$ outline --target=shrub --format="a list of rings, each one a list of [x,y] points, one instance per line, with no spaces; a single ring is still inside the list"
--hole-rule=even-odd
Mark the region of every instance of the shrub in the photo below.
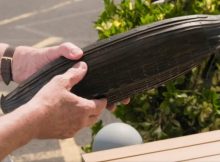
[[[107,38],[113,35],[127,31],[135,27],[146,24],[161,20],[168,18],[179,16],[197,14],[220,14],[220,1],[216,0],[170,0],[166,3],[160,4],[154,4],[149,0],[122,0],[120,4],[115,4],[113,0],[104,0],[105,5],[105,9],[95,24],[99,34],[99,39]]]

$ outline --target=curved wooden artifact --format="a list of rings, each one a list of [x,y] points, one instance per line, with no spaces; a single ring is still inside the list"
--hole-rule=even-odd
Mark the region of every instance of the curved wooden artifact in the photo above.
[[[203,60],[207,58],[217,50],[220,45],[220,16],[200,15],[194,15],[192,16],[186,16],[169,19],[136,28],[126,33],[117,35],[91,45],[83,49],[84,53],[82,60],[88,64],[89,69],[87,74],[83,80],[70,91],[78,95],[90,99],[94,98],[107,97],[110,104],[132,95],[158,86],[185,73],[197,65]],[[44,85],[55,75],[63,73],[69,68],[73,66],[76,62],[64,58],[60,58],[47,65],[21,84],[13,91],[9,94],[1,99],[1,106],[4,113],[8,113],[29,101],[38,91]]]

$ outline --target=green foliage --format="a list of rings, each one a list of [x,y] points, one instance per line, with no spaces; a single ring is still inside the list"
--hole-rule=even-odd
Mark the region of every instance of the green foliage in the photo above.
[[[220,14],[220,1],[216,0],[171,0],[170,2],[161,4],[154,4],[149,0],[122,0],[121,4],[116,5],[113,0],[104,0],[105,4],[105,9],[96,23],[96,29],[98,30],[100,39],[106,38],[113,35],[127,31],[133,28],[141,25],[150,23],[168,18],[185,15],[200,14]]]
[[[220,62],[219,58],[215,57],[202,63],[199,67],[195,68],[187,74],[167,84],[135,96],[132,99],[130,105],[120,105],[114,114],[125,122],[135,127],[140,133],[146,142],[156,140],[186,135],[206,131],[214,130],[220,128]],[[150,23],[168,18],[185,15],[200,14],[220,14],[220,0],[171,0],[162,4],[154,4],[149,0],[122,0],[120,4],[115,4],[113,0],[104,0],[105,4],[105,9],[96,22],[96,28],[98,31],[100,39],[106,38],[116,34],[124,32],[141,25]]]

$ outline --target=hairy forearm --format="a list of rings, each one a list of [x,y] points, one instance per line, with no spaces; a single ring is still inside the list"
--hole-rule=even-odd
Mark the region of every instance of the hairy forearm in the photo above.
[[[30,107],[26,107],[28,106],[26,104],[13,112],[6,115],[0,117],[0,161],[7,155],[14,150],[23,145],[24,145],[30,141],[34,136],[36,132],[37,128],[36,124],[37,124],[36,119],[34,116],[35,112],[30,112]]]
[[[10,45],[4,43],[0,43],[0,61],[2,57],[4,52],[5,52],[6,48]],[[2,81],[2,77],[0,72],[0,81]],[[1,60],[0,62],[0,68],[1,66]]]

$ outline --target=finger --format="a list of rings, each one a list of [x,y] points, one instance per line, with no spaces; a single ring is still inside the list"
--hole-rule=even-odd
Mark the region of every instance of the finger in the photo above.
[[[112,112],[114,112],[116,109],[116,104],[114,103],[115,104],[111,104],[107,106],[107,109]]]
[[[127,99],[123,99],[121,102],[121,103],[126,105],[130,103],[130,98],[125,98]]]
[[[87,64],[84,62],[78,62],[78,63],[73,66],[73,67],[69,69],[63,74],[61,76],[67,90],[69,90],[75,85],[81,81],[86,74],[87,70]]]
[[[80,48],[75,45],[71,43],[64,43],[58,46],[56,46],[45,48],[43,49],[43,53],[46,54],[47,57],[49,61],[52,61],[60,57],[61,56],[63,56],[69,59],[73,60],[77,60],[81,58],[83,54],[83,52]]]
[[[60,51],[62,55],[63,56],[69,59],[77,60],[81,58],[83,54],[83,52],[80,48],[73,44],[69,42],[65,43],[64,43],[60,45]]]
[[[107,109],[112,112],[114,112],[115,111],[117,107],[117,103],[112,104],[108,105],[107,104]],[[129,104],[130,100],[130,98],[127,98],[123,100],[118,103],[119,105],[121,103],[127,105],[125,104]]]

